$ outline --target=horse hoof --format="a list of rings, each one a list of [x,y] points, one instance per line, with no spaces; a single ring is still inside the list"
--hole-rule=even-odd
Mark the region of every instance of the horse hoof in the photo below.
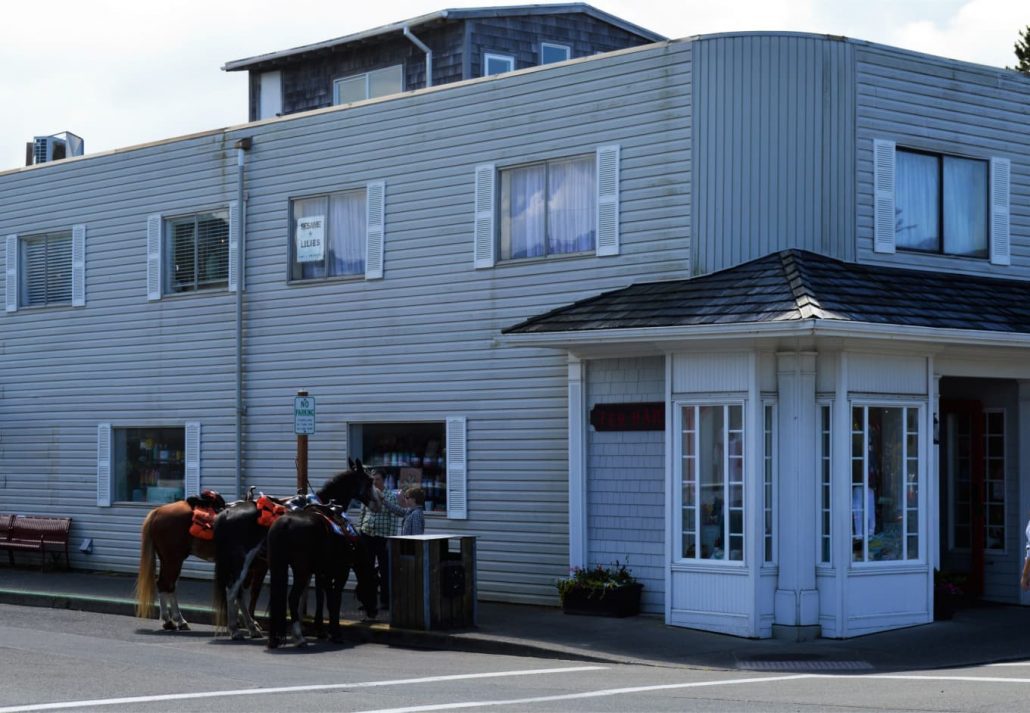
[[[238,630],[231,633],[231,640],[237,641],[245,639],[245,634],[241,631]]]
[[[165,630],[172,631],[177,629],[176,625],[170,621],[165,621],[162,628]]]
[[[178,625],[177,629],[179,630],[177,631],[189,631],[191,630],[189,625],[187,622],[183,621],[182,623]]]
[[[255,639],[259,639],[264,637],[263,632],[260,630],[255,630],[250,632],[250,638]]]

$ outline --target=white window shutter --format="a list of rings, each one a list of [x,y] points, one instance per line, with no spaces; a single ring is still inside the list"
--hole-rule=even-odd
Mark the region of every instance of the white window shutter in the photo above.
[[[990,203],[991,207],[990,220],[990,260],[992,264],[1003,265],[1011,265],[1010,250],[1010,186],[1011,164],[1010,159],[998,158],[992,158],[990,166]]]
[[[111,424],[101,422],[98,426],[97,437],[97,506],[102,507],[110,507],[111,500]]]
[[[385,220],[385,182],[378,181],[367,184],[366,189],[366,204],[367,222],[366,245],[366,265],[365,276],[366,280],[383,279]]]
[[[495,177],[496,173],[494,164],[487,164],[476,167],[475,172],[475,195],[474,252],[474,265],[476,269],[492,267],[495,263],[495,224],[496,210]]]
[[[72,305],[76,307],[85,306],[86,292],[85,277],[86,247],[86,226],[81,224],[72,226]]]
[[[148,301],[160,300],[162,295],[162,270],[161,266],[162,248],[162,216],[158,214],[148,216],[147,221],[147,287]]]
[[[620,250],[619,221],[619,177],[620,147],[616,145],[597,148],[596,164],[597,212],[596,220],[597,234],[596,255],[601,256],[618,255]]]
[[[895,247],[895,142],[886,140],[874,140],[874,252],[894,254]]]
[[[238,288],[240,281],[237,273],[240,245],[241,215],[239,201],[232,201],[229,205],[229,236],[228,259],[228,288],[230,292],[235,292]]]
[[[201,426],[200,422],[186,422],[185,427],[185,478],[184,487],[186,496],[200,494],[200,470]]]
[[[12,312],[17,311],[18,305],[19,282],[18,271],[19,261],[18,256],[19,241],[17,233],[6,237],[5,263],[6,271],[6,283],[5,287],[6,297],[6,312]]]
[[[447,511],[447,519],[468,519],[466,490],[467,486],[466,447],[466,417],[451,417],[446,419]]]

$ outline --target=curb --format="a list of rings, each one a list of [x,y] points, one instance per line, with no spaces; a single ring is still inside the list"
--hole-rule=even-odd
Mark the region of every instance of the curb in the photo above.
[[[651,662],[631,660],[556,645],[545,646],[478,633],[473,630],[462,630],[458,632],[425,631],[391,628],[387,622],[372,622],[341,619],[341,634],[346,641],[357,643],[372,643],[404,648],[557,659],[568,659],[596,663],[641,663],[655,665]],[[76,594],[0,589],[0,603],[24,606],[61,609],[131,617],[135,618],[135,602],[131,600],[89,596]],[[214,626],[214,614],[210,608],[179,604],[188,622],[210,626]]]

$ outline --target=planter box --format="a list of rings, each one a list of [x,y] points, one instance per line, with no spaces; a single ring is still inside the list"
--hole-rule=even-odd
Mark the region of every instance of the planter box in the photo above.
[[[572,590],[566,593],[562,606],[564,614],[618,617],[634,616],[640,613],[640,602],[643,585],[639,583],[607,590],[603,596],[590,596],[590,590]]]

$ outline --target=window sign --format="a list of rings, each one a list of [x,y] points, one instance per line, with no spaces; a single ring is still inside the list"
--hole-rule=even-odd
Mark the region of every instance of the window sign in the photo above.
[[[296,258],[298,262],[323,262],[325,255],[325,215],[298,217],[296,229]]]

